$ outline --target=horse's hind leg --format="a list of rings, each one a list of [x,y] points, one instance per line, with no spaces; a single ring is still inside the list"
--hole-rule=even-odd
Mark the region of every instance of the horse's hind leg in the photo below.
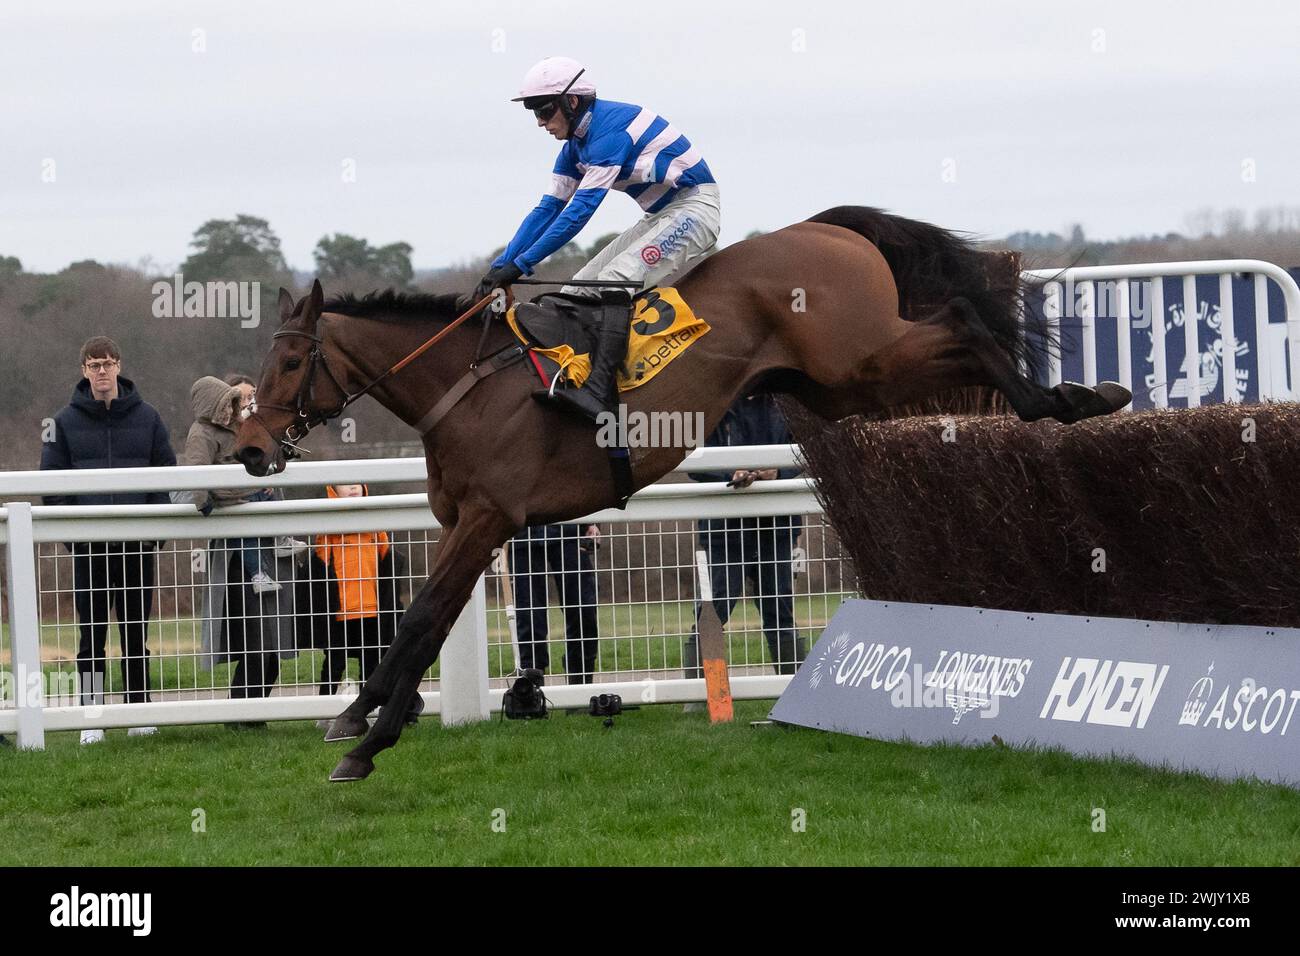
[[[387,710],[395,709],[388,706],[390,702],[397,703],[393,696],[393,681],[396,675],[387,661],[409,654],[411,650],[429,638],[435,613],[434,602],[434,579],[432,575],[421,587],[402,616],[396,636],[388,652],[381,658],[379,666],[366,679],[358,696],[331,724],[324,738],[328,743],[355,739],[364,736],[371,729],[367,717],[377,707],[382,706]]]
[[[366,715],[376,706],[384,705],[373,727],[369,728],[363,741],[340,760],[330,778],[333,782],[362,779],[374,770],[373,757],[397,743],[409,705],[424,674],[436,659],[454,621],[468,601],[477,580],[491,560],[492,549],[502,544],[515,530],[508,519],[493,509],[461,507],[457,524],[446,531],[430,576],[403,616],[398,635],[357,698],[334,723],[327,739],[347,739],[342,731],[364,729]]]
[[[1063,423],[1073,423],[1092,416],[1109,414],[1125,407],[1131,400],[1131,393],[1116,382],[1104,382],[1093,388],[1075,383],[1062,383],[1050,389],[1021,374],[1004,349],[1000,347],[972,304],[963,297],[951,301],[948,307],[964,325],[969,346],[988,374],[990,384],[1002,391],[1022,421],[1033,421],[1050,416]]]
[[[1127,390],[1114,383],[1104,383],[1095,390],[1070,383],[1049,389],[1022,375],[967,299],[956,298],[927,318],[912,324],[909,330],[883,350],[870,356],[864,384],[869,394],[882,406],[904,405],[918,401],[946,388],[975,385],[992,386],[1003,392],[1021,420],[1032,421],[1051,416],[1064,423],[1119,410],[1131,399]]]

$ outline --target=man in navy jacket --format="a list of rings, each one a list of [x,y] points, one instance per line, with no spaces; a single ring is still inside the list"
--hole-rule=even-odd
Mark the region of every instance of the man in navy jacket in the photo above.
[[[708,554],[714,608],[724,626],[743,594],[746,578],[755,590],[751,592],[760,613],[772,663],[779,674],[794,674],[806,654],[805,642],[798,635],[794,620],[792,551],[804,525],[801,515],[700,520],[699,525],[701,546]],[[759,393],[738,399],[705,442],[706,447],[787,444],[793,439],[772,394]],[[799,468],[692,473],[695,481],[730,482],[740,489],[756,481],[798,477]],[[697,633],[692,633],[683,648],[683,667],[687,677],[700,677]]]
[[[55,416],[53,433],[42,447],[41,470],[168,466],[177,464],[166,427],[155,407],[143,401],[133,381],[120,375],[121,353],[111,338],[95,337],[86,342],[81,351],[82,379],[78,382],[69,405]],[[116,612],[121,646],[123,692],[126,703],[149,701],[149,676],[147,634],[152,607],[155,572],[154,541],[75,542],[73,594],[81,634],[77,657],[81,705],[103,704],[106,639],[110,606]],[[170,503],[167,492],[128,492],[105,494],[46,495],[43,500],[46,505],[68,505]],[[81,743],[93,743],[103,739],[103,730],[84,730]],[[155,728],[133,728],[131,734],[152,733]]]

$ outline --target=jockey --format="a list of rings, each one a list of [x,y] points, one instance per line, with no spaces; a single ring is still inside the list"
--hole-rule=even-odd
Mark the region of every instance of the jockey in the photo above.
[[[596,87],[577,60],[550,56],[529,69],[516,101],[535,113],[537,124],[563,143],[552,172],[550,188],[478,285],[474,301],[534,270],[537,265],[580,233],[610,188],[625,192],[640,204],[645,215],[602,249],[574,276],[574,280],[598,280],[651,286],[713,250],[720,230],[719,190],[706,162],[689,140],[663,118],[639,106],[596,98]],[[605,305],[592,371],[581,389],[557,389],[552,398],[592,419],[616,402],[615,372],[625,355],[631,310],[627,292],[611,291],[600,296]],[[563,293],[581,293],[581,287],[564,287]]]

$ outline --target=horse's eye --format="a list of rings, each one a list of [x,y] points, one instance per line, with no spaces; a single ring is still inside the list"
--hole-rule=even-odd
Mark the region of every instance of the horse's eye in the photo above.
[[[301,359],[297,358],[291,358],[285,361],[285,370],[290,371],[298,369],[301,364]]]

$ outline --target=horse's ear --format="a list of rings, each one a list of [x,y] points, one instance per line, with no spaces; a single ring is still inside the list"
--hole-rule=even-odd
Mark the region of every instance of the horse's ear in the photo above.
[[[306,299],[306,305],[303,311],[304,322],[313,325],[323,310],[324,296],[322,287],[318,279],[313,282],[312,289]]]
[[[290,318],[294,310],[295,303],[291,294],[285,289],[282,286],[279,291],[278,304],[278,308],[280,319],[282,324]]]

